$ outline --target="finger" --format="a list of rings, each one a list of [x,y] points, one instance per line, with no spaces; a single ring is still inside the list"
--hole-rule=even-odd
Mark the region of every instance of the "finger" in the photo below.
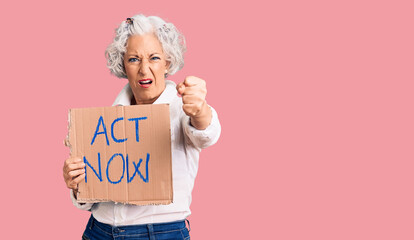
[[[178,84],[176,88],[178,93],[181,95],[183,94],[186,88],[183,82],[182,82]]]
[[[182,100],[184,105],[187,104],[198,104],[196,103],[201,102],[203,101],[201,97],[197,95],[186,95],[186,94],[182,96]]]
[[[63,165],[63,168],[67,167],[69,164],[81,162],[83,160],[80,158],[76,157],[73,157],[66,159]]]
[[[197,77],[191,76],[187,76],[184,81],[185,86],[188,87],[194,86],[201,83],[203,80]]]
[[[188,95],[184,94],[182,97],[182,100],[183,104],[195,104],[202,105],[205,101],[205,95],[197,94],[192,95]]]
[[[72,157],[67,159],[66,158],[65,163],[68,164],[75,163],[83,161],[82,160],[82,159],[78,157]]]
[[[68,167],[69,164],[71,164],[79,162],[83,161],[82,160],[82,159],[78,157],[73,157],[69,158],[65,160],[63,168],[64,172],[65,172]]]
[[[81,169],[85,167],[85,163],[81,162],[79,163],[77,163],[69,164],[66,170],[67,170],[67,172],[73,171],[74,170]]]
[[[69,172],[68,175],[69,177],[74,178],[85,172],[85,170],[83,167],[82,169],[74,170]]]
[[[207,89],[204,87],[200,85],[195,85],[197,86],[186,87],[184,93],[181,95],[198,95],[205,96],[207,93]]]
[[[72,182],[76,184],[76,185],[80,183],[85,177],[85,173],[82,174],[73,179]]]
[[[85,174],[83,174],[79,175],[79,176],[75,178],[71,181],[70,182],[68,186],[68,188],[74,189],[74,190],[78,189],[78,184],[85,178]]]

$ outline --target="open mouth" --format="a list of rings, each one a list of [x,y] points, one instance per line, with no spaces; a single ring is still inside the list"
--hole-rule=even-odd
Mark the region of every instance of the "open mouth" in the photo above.
[[[143,79],[138,81],[139,85],[140,85],[145,88],[149,87],[152,83],[153,81],[150,79]]]

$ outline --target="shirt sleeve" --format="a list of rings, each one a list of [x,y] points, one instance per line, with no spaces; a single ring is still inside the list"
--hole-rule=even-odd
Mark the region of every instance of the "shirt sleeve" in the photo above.
[[[93,203],[78,203],[73,194],[73,190],[71,188],[70,193],[70,195],[73,205],[82,210],[90,211],[93,205]]]
[[[183,117],[182,124],[183,129],[185,134],[194,146],[200,149],[204,149],[215,144],[218,140],[220,136],[221,132],[221,126],[218,117],[217,112],[210,106],[212,113],[212,118],[210,124],[207,128],[203,130],[199,130],[194,127],[190,124],[190,117],[186,115]]]

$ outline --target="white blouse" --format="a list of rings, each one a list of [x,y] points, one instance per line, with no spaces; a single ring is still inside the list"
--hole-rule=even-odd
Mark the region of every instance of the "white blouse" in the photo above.
[[[186,115],[182,109],[182,99],[177,96],[176,84],[169,80],[165,80],[166,84],[166,88],[154,104],[170,104],[171,143],[172,157],[173,185],[173,203],[166,205],[153,205],[141,206],[111,202],[92,203],[78,204],[71,189],[70,194],[73,204],[79,209],[91,211],[93,215],[98,221],[115,226],[156,223],[175,221],[185,219],[191,214],[190,207],[192,197],[191,195],[198,169],[199,154],[203,148],[207,148],[217,142],[221,132],[221,128],[216,111],[212,107],[212,119],[210,125],[204,130],[198,130],[190,125],[190,118]],[[120,105],[125,106],[130,105],[134,96],[128,83],[118,95],[113,106]]]

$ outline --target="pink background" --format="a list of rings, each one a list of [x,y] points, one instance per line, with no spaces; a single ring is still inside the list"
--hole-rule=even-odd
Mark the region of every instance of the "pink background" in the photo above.
[[[114,36],[114,30],[122,20],[139,13],[160,16],[176,25],[185,34],[188,45],[185,67],[170,79],[180,83],[187,74],[204,78],[208,84],[208,102],[218,110],[223,130],[219,143],[201,153],[199,173],[193,193],[191,224],[192,239],[392,239],[414,239],[413,146],[414,14],[412,1],[261,1],[166,1],[96,1],[14,1],[10,4],[1,3],[1,86],[2,184],[2,239],[80,239],[90,213],[72,207],[62,175],[62,166],[70,151],[62,145],[67,129],[68,108],[109,106],[126,81],[110,75],[105,65],[104,51]]]

